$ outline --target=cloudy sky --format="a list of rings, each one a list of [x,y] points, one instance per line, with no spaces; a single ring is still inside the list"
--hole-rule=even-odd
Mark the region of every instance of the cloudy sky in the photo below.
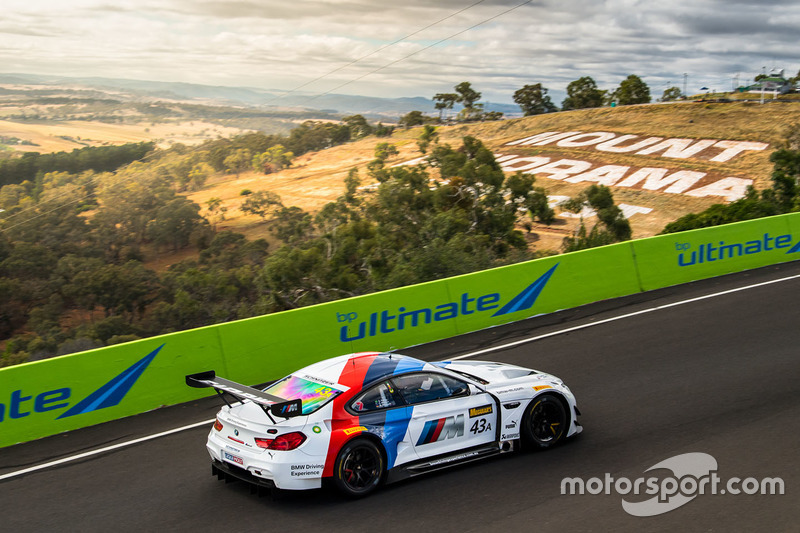
[[[792,0],[764,0],[757,2],[730,0],[532,0],[520,6],[525,0],[405,0],[398,3],[376,0],[3,0],[0,21],[0,72],[124,78],[291,90],[299,87],[313,94],[328,92],[381,96],[431,96],[438,92],[452,92],[453,85],[468,80],[488,101],[511,103],[513,92],[525,84],[541,82],[560,104],[567,83],[584,75],[592,76],[601,88],[614,88],[629,74],[638,74],[658,97],[669,84],[683,88],[684,73],[688,74],[688,92],[698,92],[699,88],[730,89],[738,74],[743,84],[764,68],[784,68],[793,76],[800,68],[797,38],[800,33],[800,3]]]

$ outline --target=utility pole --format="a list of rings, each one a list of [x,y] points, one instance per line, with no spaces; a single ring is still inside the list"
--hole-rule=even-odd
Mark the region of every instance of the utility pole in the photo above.
[[[687,95],[687,84],[688,74],[686,73],[683,74],[684,80],[683,96],[686,97]]]

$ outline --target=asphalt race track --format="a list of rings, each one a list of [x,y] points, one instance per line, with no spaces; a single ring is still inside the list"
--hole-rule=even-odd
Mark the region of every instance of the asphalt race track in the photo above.
[[[443,359],[662,306],[654,310],[487,353],[478,357],[530,366],[560,375],[577,395],[585,433],[565,445],[544,453],[511,454],[390,485],[365,500],[348,501],[331,490],[283,493],[276,498],[252,496],[244,483],[225,484],[212,478],[204,443],[209,427],[199,427],[54,467],[0,481],[1,531],[416,531],[739,531],[800,531],[800,312],[800,277],[672,306],[668,304],[800,274],[797,262],[587,306],[404,351],[424,359]],[[635,517],[622,510],[622,498],[641,502],[651,496],[610,494],[561,495],[563,477],[630,479],[655,476],[664,482],[669,471],[644,472],[659,462],[687,452],[704,452],[717,460],[719,479],[780,477],[785,483],[785,495],[702,494],[673,510],[656,516]],[[0,476],[41,463],[213,418],[219,401],[212,398],[0,450]]]

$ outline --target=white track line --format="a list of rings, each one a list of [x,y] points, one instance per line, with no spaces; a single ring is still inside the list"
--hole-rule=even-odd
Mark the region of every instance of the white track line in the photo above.
[[[751,289],[800,278],[800,274],[746,286],[654,307],[556,331],[469,353],[448,359],[452,361],[469,358],[488,353],[503,350],[523,344],[571,332],[665,309]],[[192,429],[213,423],[214,419],[200,422],[95,450],[90,451],[20,470],[0,475],[0,481],[16,477],[33,472],[100,454],[187,430]]]
[[[55,466],[89,457],[122,448],[146,441],[155,439],[190,429],[212,424],[215,419],[208,420],[177,428],[163,432],[143,437],[129,441],[67,457],[20,470],[11,472],[0,476],[0,481]]]
[[[607,323],[653,312],[720,296],[799,278],[800,274],[787,277],[724,291],[694,298],[666,304],[643,310],[580,325],[529,338],[523,339],[502,345],[468,353],[457,357],[450,358],[451,361],[474,357],[483,354],[501,350],[550,337],[575,331]]]

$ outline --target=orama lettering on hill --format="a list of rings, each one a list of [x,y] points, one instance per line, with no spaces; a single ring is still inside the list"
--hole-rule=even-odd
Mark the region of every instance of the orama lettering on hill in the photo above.
[[[728,201],[733,201],[743,197],[754,180],[735,177],[715,179],[708,177],[706,172],[683,170],[672,171],[668,168],[654,167],[637,168],[623,165],[597,165],[591,162],[572,159],[555,159],[544,156],[525,156],[497,153],[496,158],[505,172],[521,171],[571,183],[593,182],[612,187],[623,187],[698,197],[718,196]],[[675,159],[697,159],[718,163],[725,163],[747,152],[765,150],[770,145],[760,142],[727,140],[648,137],[628,134],[620,135],[608,132],[544,132],[508,143],[504,146],[543,146],[552,145],[563,148],[591,147],[601,152],[653,156]]]

